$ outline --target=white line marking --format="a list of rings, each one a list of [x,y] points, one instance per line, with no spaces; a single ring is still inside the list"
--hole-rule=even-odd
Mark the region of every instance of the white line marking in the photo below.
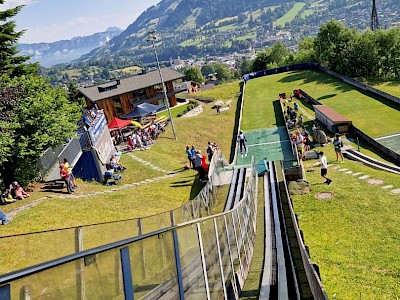
[[[281,141],[278,141],[265,143],[261,143],[257,144],[247,145],[249,147],[261,145],[277,144],[278,143],[288,142],[291,140],[285,140]]]
[[[400,136],[400,133],[396,133],[398,134],[395,134],[387,136],[376,138],[375,139],[376,141],[389,138],[393,137]]]

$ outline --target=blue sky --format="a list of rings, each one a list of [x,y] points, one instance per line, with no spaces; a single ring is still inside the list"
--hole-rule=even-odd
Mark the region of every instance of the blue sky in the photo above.
[[[0,3],[0,11],[23,4],[25,6],[15,19],[18,30],[26,29],[25,33],[18,42],[22,43],[52,42],[64,39],[70,39],[76,36],[83,36],[90,35],[94,33],[104,31],[109,27],[115,26],[124,29],[129,25],[144,11],[149,7],[160,2],[162,0],[6,0],[2,6]]]

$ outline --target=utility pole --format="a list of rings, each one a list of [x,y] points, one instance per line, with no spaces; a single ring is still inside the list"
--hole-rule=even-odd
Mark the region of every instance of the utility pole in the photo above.
[[[370,26],[372,31],[379,29],[379,24],[377,11],[376,6],[376,2],[377,1],[373,0],[372,10],[371,17],[371,24]]]
[[[172,127],[174,138],[176,141],[177,139],[175,129],[170,109],[169,101],[168,98],[165,84],[163,78],[161,70],[157,53],[155,43],[155,41],[157,38],[155,29],[154,31],[149,31],[148,35],[149,37],[147,41],[153,42],[152,43],[154,53],[156,60],[160,78],[163,89],[165,104],[166,107],[169,115],[169,117]]]

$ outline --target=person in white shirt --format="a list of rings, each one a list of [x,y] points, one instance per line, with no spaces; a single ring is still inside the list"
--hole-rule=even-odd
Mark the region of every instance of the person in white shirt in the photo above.
[[[328,164],[327,159],[323,152],[321,152],[323,151],[319,152],[320,160],[318,164],[321,166],[321,176],[327,180],[323,183],[326,183],[328,186],[332,181],[332,180],[328,178],[327,173]]]
[[[240,131],[237,139],[239,143],[240,149],[240,153],[243,159],[243,148],[245,152],[245,156],[247,156],[247,147],[246,142],[247,140],[243,132],[241,131]]]

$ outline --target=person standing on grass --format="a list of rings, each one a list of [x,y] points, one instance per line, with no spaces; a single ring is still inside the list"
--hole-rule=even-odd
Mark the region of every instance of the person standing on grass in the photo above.
[[[187,144],[186,149],[186,153],[188,158],[189,164],[189,169],[191,168],[195,168],[194,167],[192,156],[192,153],[189,146]]]
[[[327,158],[326,157],[322,151],[318,153],[320,157],[320,161],[315,165],[320,165],[321,167],[321,176],[327,181],[323,182],[328,185],[332,182],[332,180],[328,178],[327,172],[328,166]]]
[[[339,133],[337,133],[336,132],[335,137],[332,143],[333,144],[336,155],[336,161],[340,160],[339,159],[339,155],[341,158],[341,163],[345,162],[344,161],[344,158],[341,149],[343,146],[343,142],[341,141]]]
[[[194,162],[194,168],[198,171],[199,177],[200,182],[203,183],[206,181],[206,174],[204,169],[202,165],[203,159],[203,155],[202,155],[200,150],[196,150],[196,152]]]
[[[246,144],[247,140],[243,132],[241,131],[240,130],[237,140],[239,141],[240,151],[241,156],[243,159],[243,149],[245,152],[245,156],[247,156],[247,148]]]
[[[299,159],[302,160],[304,156],[304,138],[301,134],[299,130],[296,130],[296,141],[295,141],[299,155]]]
[[[66,183],[67,191],[68,194],[72,194],[73,192],[72,186],[71,185],[70,176],[68,172],[65,168],[64,164],[60,164],[59,169],[60,167],[60,176],[64,181]]]

